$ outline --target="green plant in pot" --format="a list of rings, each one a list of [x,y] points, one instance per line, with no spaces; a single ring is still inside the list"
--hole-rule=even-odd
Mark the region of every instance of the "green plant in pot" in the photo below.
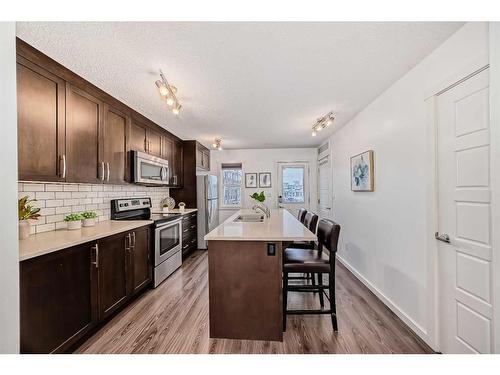
[[[260,194],[256,192],[249,196],[257,201],[257,202],[262,203],[266,200],[265,199],[264,191],[260,192]]]
[[[28,204],[37,200],[33,199],[30,200],[28,196],[24,196],[18,200],[18,207],[19,229],[19,238],[24,239],[28,238],[30,234],[30,220],[38,220],[39,215],[40,209]]]
[[[82,212],[81,215],[83,218],[83,227],[87,227],[94,226],[96,223],[96,219],[98,216],[96,212],[92,211],[84,211],[86,212]]]
[[[81,229],[82,225],[83,216],[81,214],[75,213],[74,214],[70,214],[65,217],[64,220],[67,224],[67,229],[72,230]]]

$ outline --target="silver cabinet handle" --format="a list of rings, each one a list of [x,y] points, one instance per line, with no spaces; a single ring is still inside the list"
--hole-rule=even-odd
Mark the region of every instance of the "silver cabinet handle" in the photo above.
[[[131,248],[131,237],[130,233],[126,235],[125,240],[125,250],[126,252],[130,252]]]
[[[102,161],[101,160],[100,167],[101,167],[100,180],[103,181],[105,180],[105,163]]]
[[[439,232],[435,232],[435,239],[446,243],[450,243],[450,239],[449,235],[445,233],[440,235]]]
[[[98,244],[95,244],[95,246],[92,246],[92,250],[96,251],[95,252],[95,261],[91,263],[97,268],[99,267],[99,249]]]
[[[110,177],[110,166],[109,162],[106,162],[107,172],[106,182],[107,181],[109,181]]]
[[[61,155],[62,164],[63,164],[62,168],[62,172],[61,174],[62,178],[66,178],[66,172],[67,168],[66,165],[66,157],[64,153],[63,155]]]
[[[132,247],[134,250],[136,243],[136,237],[135,232],[132,232]]]

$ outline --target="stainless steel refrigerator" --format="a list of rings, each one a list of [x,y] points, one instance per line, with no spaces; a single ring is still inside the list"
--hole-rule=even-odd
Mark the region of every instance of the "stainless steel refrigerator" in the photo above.
[[[203,249],[207,249],[207,244],[203,237],[217,226],[218,226],[219,219],[218,202],[218,193],[217,176],[208,174],[206,175],[197,175],[197,187],[198,229],[198,248]]]

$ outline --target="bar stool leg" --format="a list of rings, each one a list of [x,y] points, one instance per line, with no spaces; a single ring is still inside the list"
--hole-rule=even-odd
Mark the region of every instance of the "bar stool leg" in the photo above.
[[[283,297],[282,295],[283,301],[283,330],[285,333],[286,329],[287,313],[287,308],[288,280],[288,273],[284,271],[283,276]]]
[[[335,272],[333,269],[329,274],[329,298],[331,314],[332,326],[334,331],[336,332],[338,331],[337,318],[336,312],[335,291]]]
[[[323,289],[320,288],[318,291],[319,295],[320,305],[322,309],[324,306],[324,300]],[[321,273],[319,273],[317,274],[318,278],[318,286],[323,286],[323,274]]]

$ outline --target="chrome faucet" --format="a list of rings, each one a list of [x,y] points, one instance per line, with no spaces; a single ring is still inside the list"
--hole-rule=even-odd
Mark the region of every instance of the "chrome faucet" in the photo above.
[[[265,205],[263,204],[259,205],[257,204],[252,207],[253,212],[259,210],[263,212],[267,218],[270,218],[270,209]]]

